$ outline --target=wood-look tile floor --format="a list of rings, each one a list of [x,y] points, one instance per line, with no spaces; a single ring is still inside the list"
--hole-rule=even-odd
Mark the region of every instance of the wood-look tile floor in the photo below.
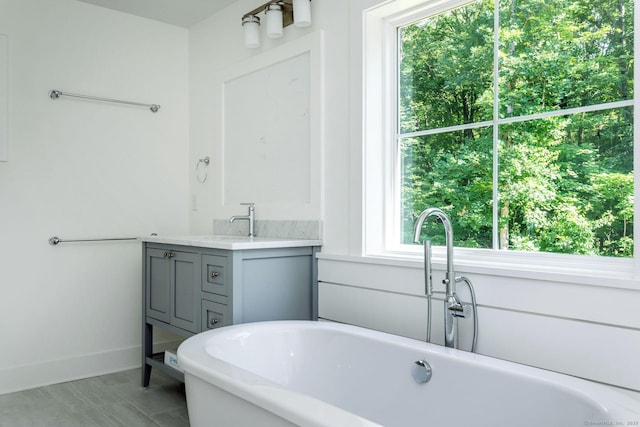
[[[152,371],[150,387],[145,389],[140,386],[140,369],[59,384],[8,394],[0,395],[0,427],[136,427],[140,426],[189,427],[184,384],[156,370]]]

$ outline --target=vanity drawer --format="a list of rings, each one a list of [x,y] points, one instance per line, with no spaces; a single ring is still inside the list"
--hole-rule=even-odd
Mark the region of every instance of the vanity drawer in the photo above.
[[[227,257],[215,255],[203,255],[202,260],[203,277],[202,278],[202,289],[204,292],[208,292],[220,295],[228,296],[229,292],[229,284],[226,278],[226,271]]]
[[[230,321],[228,307],[227,305],[216,302],[206,300],[202,300],[202,330],[211,329],[215,329],[224,326],[231,325]]]

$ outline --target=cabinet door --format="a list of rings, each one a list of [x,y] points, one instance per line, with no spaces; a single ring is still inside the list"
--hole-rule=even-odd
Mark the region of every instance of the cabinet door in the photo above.
[[[147,249],[146,254],[146,281],[145,285],[146,289],[145,296],[146,312],[147,316],[169,323],[170,322],[171,302],[171,261],[166,250],[156,249]]]
[[[199,292],[201,280],[200,273],[200,254],[184,252],[172,251],[172,256],[171,287],[172,291],[171,306],[171,314],[170,323],[175,326],[196,333],[200,331],[200,323],[199,319],[200,307],[200,296]]]

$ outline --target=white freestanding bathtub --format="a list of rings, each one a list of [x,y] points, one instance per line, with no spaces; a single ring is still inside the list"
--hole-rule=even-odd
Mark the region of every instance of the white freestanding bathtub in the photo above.
[[[192,427],[219,426],[239,427],[300,426],[346,427],[355,426],[430,426],[519,427],[640,426],[640,402],[609,387],[563,375],[479,355],[428,344],[419,341],[347,325],[312,321],[283,321],[242,324],[202,333],[186,340],[178,350],[179,363],[184,368],[189,417]],[[432,367],[432,376],[428,382],[418,383],[412,374],[417,361],[425,361]]]

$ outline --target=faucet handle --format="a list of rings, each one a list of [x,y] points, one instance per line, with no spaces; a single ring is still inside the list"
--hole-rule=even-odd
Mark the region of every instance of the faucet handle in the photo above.
[[[252,202],[241,202],[240,205],[250,206],[254,206],[254,203]]]
[[[450,302],[446,308],[451,312],[452,316],[460,318],[466,318],[470,316],[472,308],[470,304],[466,304],[459,302],[456,297],[456,302]]]

